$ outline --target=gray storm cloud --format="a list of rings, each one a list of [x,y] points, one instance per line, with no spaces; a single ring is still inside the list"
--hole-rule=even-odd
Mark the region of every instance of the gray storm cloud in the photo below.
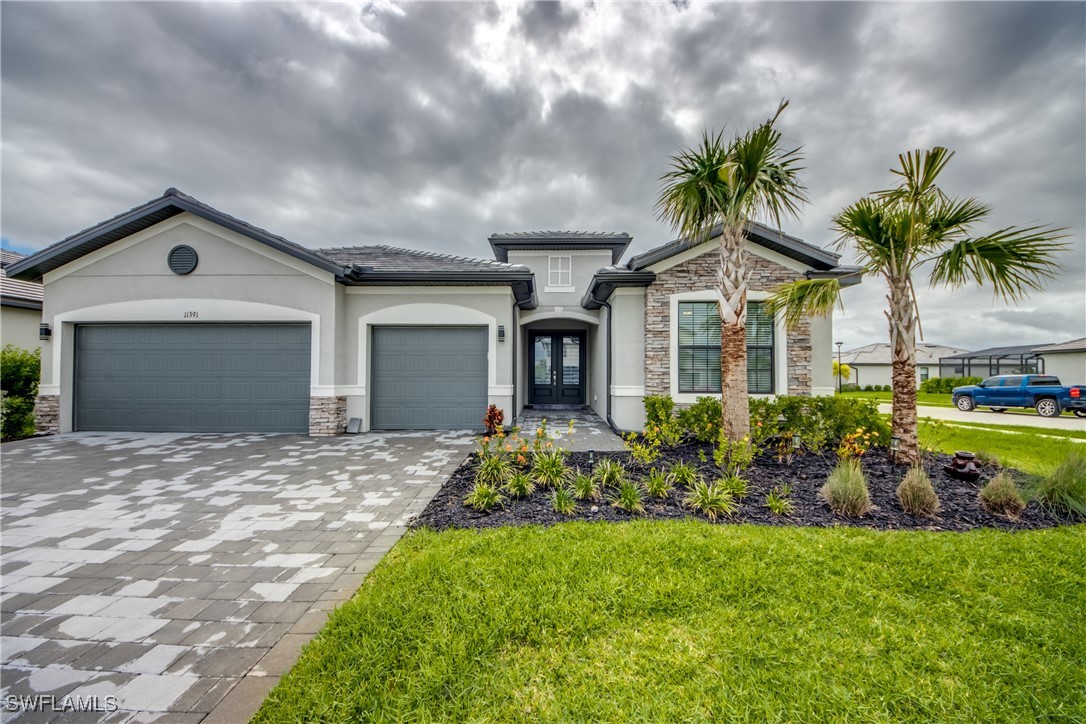
[[[3,3],[2,12],[3,169],[2,234],[8,245],[34,250],[176,186],[219,208],[311,247],[377,242],[487,257],[486,236],[495,231],[557,228],[629,231],[635,253],[673,237],[654,217],[653,204],[670,155],[695,140],[703,127],[741,130],[765,118],[783,96],[793,101],[782,120],[787,142],[804,146],[810,203],[784,230],[824,246],[833,241],[829,217],[844,205],[889,184],[899,151],[942,143],[958,152],[942,182],[950,194],[977,196],[996,208],[993,225],[1048,223],[1070,229],[1062,275],[1043,293],[1013,307],[992,299],[989,289],[919,290],[926,339],[965,347],[1055,341],[1086,335],[1086,5],[1079,3],[852,4],[848,3],[507,5],[451,3],[368,4]],[[886,337],[881,280],[871,279],[846,294],[846,311],[836,319],[836,335],[848,348]]]

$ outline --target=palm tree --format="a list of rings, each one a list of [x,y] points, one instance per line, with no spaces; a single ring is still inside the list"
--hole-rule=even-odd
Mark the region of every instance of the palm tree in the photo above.
[[[783,99],[774,116],[754,129],[727,142],[723,141],[723,131],[715,135],[705,131],[699,147],[682,150],[671,159],[672,170],[660,177],[664,185],[656,205],[658,218],[670,224],[680,236],[700,243],[708,240],[719,226],[719,259],[716,287],[721,323],[721,348],[722,426],[729,439],[737,440],[749,433],[749,413],[746,362],[746,298],[748,279],[746,252],[744,246],[748,224],[760,213],[772,217],[779,227],[781,212],[796,216],[799,203],[806,201],[803,187],[797,181],[800,148],[786,151],[781,148],[781,133],[773,125],[789,103]]]
[[[891,171],[901,179],[898,187],[868,195],[833,216],[833,228],[841,234],[836,246],[842,250],[850,241],[854,246],[865,274],[882,277],[887,281],[889,309],[885,313],[888,320],[892,353],[892,431],[899,439],[898,459],[910,463],[918,461],[915,355],[916,332],[921,327],[913,276],[930,263],[929,283],[956,289],[971,283],[992,285],[995,295],[1011,302],[1024,299],[1030,291],[1041,289],[1045,281],[1054,277],[1058,267],[1055,254],[1066,248],[1064,230],[1047,226],[1007,227],[983,236],[971,236],[972,227],[989,216],[992,209],[975,198],[950,198],[936,184],[937,178],[954,154],[945,148],[936,147],[926,151],[917,150],[899,155],[901,167]],[[806,314],[829,314],[840,302],[841,285],[836,279],[794,281],[777,289],[768,304],[771,310],[784,313],[786,321],[792,327]]]

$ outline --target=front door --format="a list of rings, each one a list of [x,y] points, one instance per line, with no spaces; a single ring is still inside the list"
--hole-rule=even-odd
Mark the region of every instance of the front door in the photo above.
[[[580,332],[532,332],[531,337],[531,363],[529,391],[529,405],[585,405],[585,355],[584,334]]]

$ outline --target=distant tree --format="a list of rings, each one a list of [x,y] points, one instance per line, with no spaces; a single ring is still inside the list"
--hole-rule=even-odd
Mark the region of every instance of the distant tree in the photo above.
[[[832,363],[832,373],[835,379],[840,375],[840,378],[844,380],[850,380],[851,374],[851,366],[846,363],[839,363],[839,361],[835,359]]]
[[[773,125],[789,103],[784,99],[773,117],[747,133],[725,142],[722,131],[714,136],[706,130],[699,147],[682,150],[671,159],[672,170],[660,177],[664,185],[656,205],[658,217],[671,225],[683,238],[706,241],[718,225],[721,229],[716,289],[721,321],[721,349],[720,356],[723,430],[729,439],[736,440],[749,434],[749,416],[746,355],[747,256],[744,245],[749,224],[759,213],[773,218],[779,227],[782,213],[797,215],[798,203],[805,202],[804,189],[798,180],[800,149],[783,150],[781,133]]]
[[[919,459],[916,398],[916,334],[920,325],[914,276],[930,263],[929,283],[957,289],[970,284],[991,285],[996,296],[1010,302],[1022,299],[1056,275],[1058,268],[1057,253],[1066,249],[1064,229],[1047,226],[1007,227],[982,236],[971,236],[972,227],[990,216],[992,209],[973,197],[949,198],[935,182],[954,154],[945,148],[937,146],[927,151],[915,150],[899,156],[901,168],[891,170],[900,180],[898,187],[867,195],[833,216],[834,229],[839,232],[838,249],[853,244],[865,274],[883,277],[888,285],[888,319],[892,351],[893,433],[900,438],[899,459],[910,463]],[[787,324],[794,326],[806,314],[829,314],[840,302],[841,286],[837,279],[802,280],[781,286],[769,301],[769,309],[784,313]]]

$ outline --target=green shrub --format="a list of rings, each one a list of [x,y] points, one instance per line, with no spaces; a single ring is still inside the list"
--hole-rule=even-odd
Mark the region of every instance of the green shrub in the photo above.
[[[730,493],[716,484],[708,484],[702,480],[698,480],[693,486],[684,500],[684,504],[688,507],[703,513],[712,521],[716,520],[719,515],[732,515],[739,510]]]
[[[750,398],[752,441],[757,444],[770,437],[780,434],[799,433],[805,445],[811,449],[836,448],[847,434],[855,432],[859,427],[871,433],[873,444],[887,446],[890,436],[889,425],[878,411],[878,401],[837,396],[809,397],[779,396],[775,398]],[[784,422],[778,423],[778,418],[783,416]]]
[[[626,471],[620,463],[610,458],[603,458],[597,464],[593,474],[601,487],[611,487],[616,486],[624,480]]]
[[[478,511],[487,511],[500,506],[504,503],[504,499],[499,492],[497,486],[486,483],[477,482],[472,491],[465,499],[465,504]]]
[[[646,426],[659,426],[668,424],[673,419],[674,402],[670,396],[662,395],[650,395],[645,397],[643,402],[646,414]]]
[[[975,460],[977,464],[995,467],[1001,467],[1001,460],[997,454],[984,449],[978,449],[975,454]]]
[[[35,432],[34,409],[34,400],[18,397],[4,397],[0,403],[0,438],[5,441],[19,439],[32,436]]]
[[[791,515],[796,508],[790,498],[792,490],[790,486],[785,485],[783,486],[776,486],[767,494],[765,504],[770,511],[776,515]]]
[[[659,458],[660,454],[659,436],[650,436],[647,434],[641,437],[636,433],[629,433],[624,439],[625,446],[630,452],[632,457],[637,461],[643,464],[650,464]]]
[[[671,490],[671,485],[666,475],[660,470],[653,468],[649,472],[645,480],[645,487],[647,492],[651,497],[662,498],[666,498]]]
[[[926,472],[918,465],[913,465],[907,472],[904,478],[896,490],[896,494],[903,509],[907,513],[917,516],[933,516],[940,510],[940,501]]]
[[[40,375],[40,350],[29,351],[7,344],[0,352],[0,388],[6,396],[32,400],[37,396],[38,386]]]
[[[678,412],[678,421],[682,430],[700,443],[711,443],[717,440],[722,424],[722,406],[719,398],[703,396],[698,398],[692,405]]]
[[[553,494],[551,500],[553,510],[557,513],[564,515],[573,515],[576,511],[576,502],[573,493],[567,488],[563,486],[556,489]]]
[[[632,513],[642,513],[645,511],[643,503],[643,494],[641,486],[632,480],[624,479],[619,484],[615,492],[610,501],[613,507]]]
[[[603,497],[600,493],[599,486],[594,476],[582,473],[578,470],[575,474],[572,481],[573,495],[580,500],[599,500]]]
[[[559,451],[539,452],[533,455],[531,475],[535,482],[541,486],[547,488],[560,486],[567,482],[571,473],[565,463],[563,454]]]
[[[8,344],[0,352],[0,388],[3,392],[3,399],[0,403],[0,439],[11,440],[32,436],[36,432],[33,413],[40,375],[40,350],[28,351]]]
[[[717,445],[714,449],[713,454],[714,463],[729,474],[734,475],[750,466],[755,456],[756,450],[754,445],[746,438],[735,441],[729,440],[722,430],[718,437]]]
[[[1086,452],[1076,449],[1071,452],[1056,468],[1050,475],[1039,480],[1030,489],[1031,496],[1048,509],[1060,515],[1075,513],[1081,516],[1086,516]]]
[[[513,466],[508,460],[496,455],[481,458],[475,477],[475,482],[492,486],[496,488],[504,484],[513,472]]]
[[[504,488],[505,492],[511,497],[516,498],[520,498],[530,496],[535,490],[535,486],[529,475],[519,470],[516,470],[510,474]]]
[[[1007,472],[999,472],[980,491],[979,496],[983,506],[991,512],[1016,517],[1025,509],[1026,504],[1019,490],[1012,477]]]
[[[829,504],[832,511],[836,514],[848,517],[862,517],[872,506],[865,473],[860,462],[853,459],[841,459],[830,474],[820,493]]]
[[[680,460],[670,466],[666,474],[668,481],[673,485],[683,487],[689,487],[693,485],[699,477],[698,472],[692,464]]]
[[[920,385],[919,391],[923,393],[938,394],[950,394],[955,387],[971,385],[975,385],[983,380],[979,377],[934,377],[924,381]]]
[[[749,488],[748,482],[743,478],[735,473],[725,476],[719,479],[716,484],[720,488],[728,492],[735,500],[742,500],[747,497]]]

